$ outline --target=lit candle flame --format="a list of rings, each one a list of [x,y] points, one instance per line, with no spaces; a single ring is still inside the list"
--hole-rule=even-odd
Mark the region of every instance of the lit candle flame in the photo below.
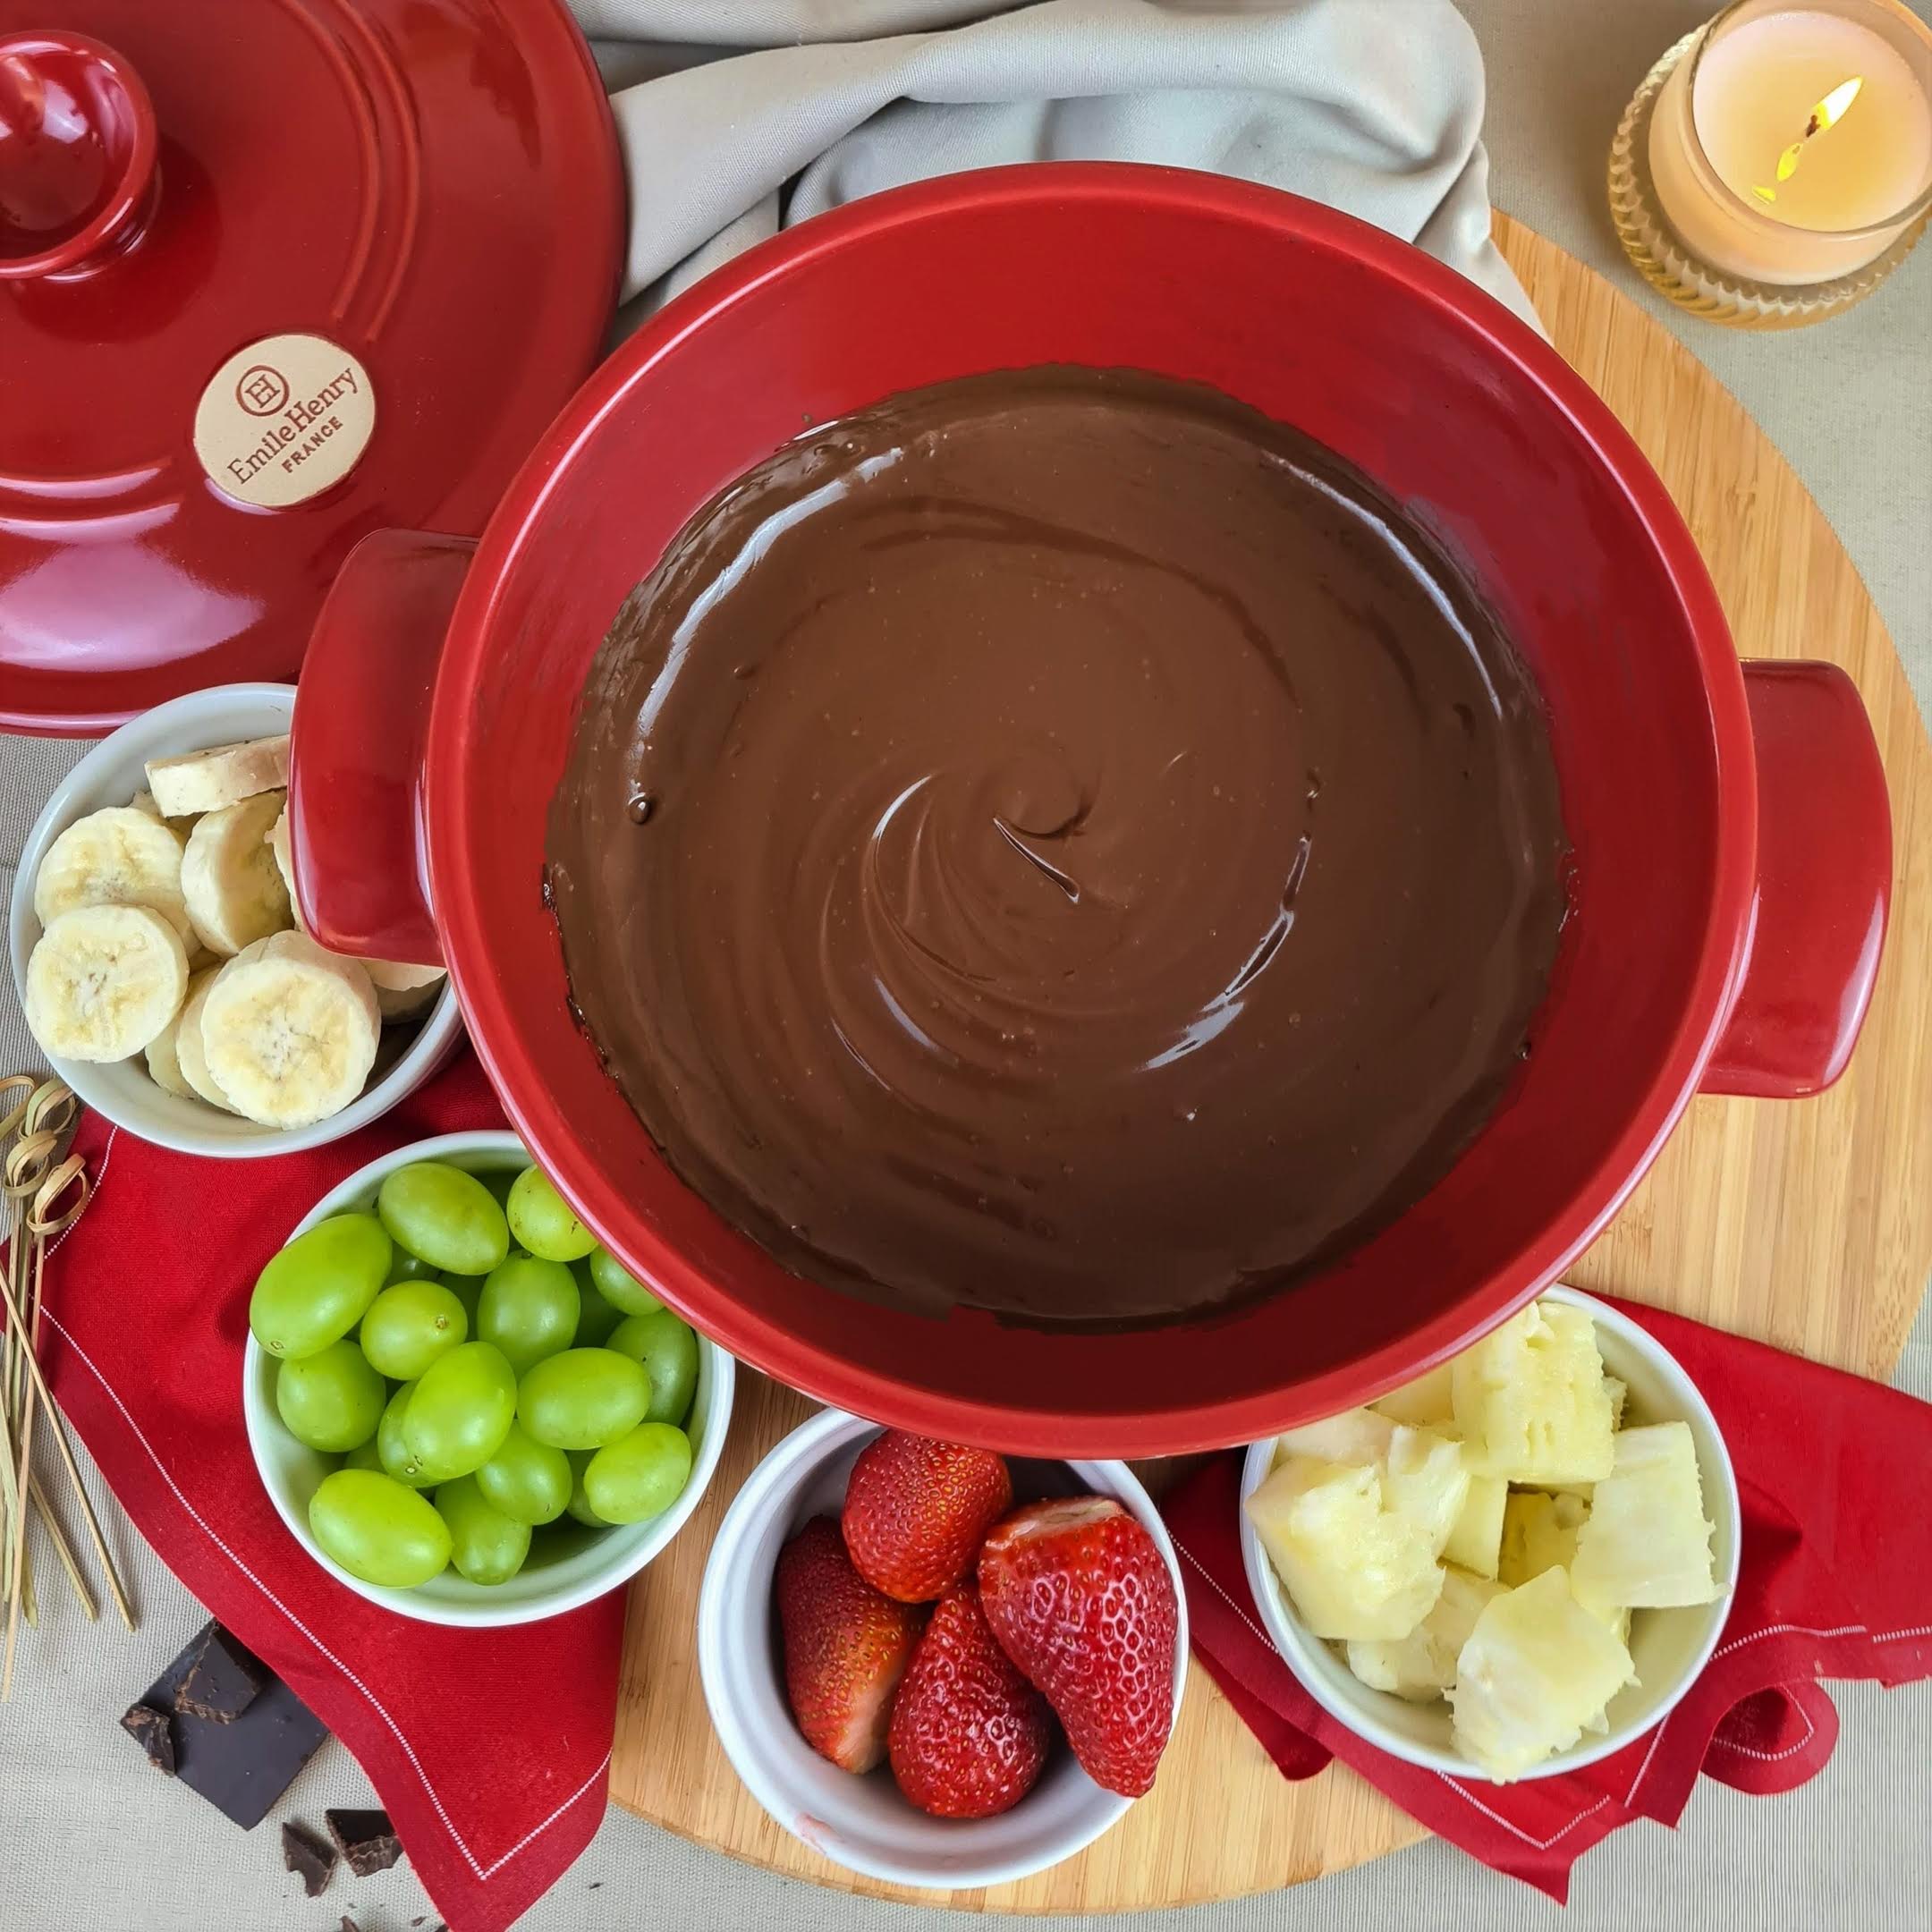
[[[1781,183],[1788,181],[1797,169],[1808,141],[1840,122],[1863,87],[1862,77],[1852,77],[1833,89],[1811,109],[1803,135],[1782,152],[1775,168],[1775,180]],[[1775,203],[1776,189],[1755,184],[1751,191],[1765,203]]]

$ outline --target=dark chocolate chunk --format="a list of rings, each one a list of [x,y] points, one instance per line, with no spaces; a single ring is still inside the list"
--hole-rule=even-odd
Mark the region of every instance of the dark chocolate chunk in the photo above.
[[[301,1877],[305,1895],[313,1899],[326,1887],[338,1859],[335,1848],[299,1825],[284,1822],[281,1828],[282,1854],[286,1869]]]
[[[402,1848],[386,1813],[379,1809],[328,1809],[325,1814],[328,1834],[355,1877],[365,1877],[392,1868],[402,1856]]]
[[[240,1714],[223,1723],[176,1706],[176,1699],[216,1625],[210,1624],[196,1637],[145,1693],[140,1702],[160,1712],[171,1711],[175,1775],[245,1830],[260,1822],[329,1733],[284,1682],[270,1674]]]
[[[219,1624],[211,1624],[203,1631],[195,1658],[175,1694],[175,1708],[218,1723],[230,1723],[246,1710],[274,1674]]]
[[[361,1932],[357,1921],[346,1913],[342,1916],[340,1932]]]
[[[140,1743],[150,1764],[166,1775],[174,1776],[176,1772],[175,1751],[170,1720],[167,1712],[138,1702],[130,1707],[121,1719],[122,1725]]]

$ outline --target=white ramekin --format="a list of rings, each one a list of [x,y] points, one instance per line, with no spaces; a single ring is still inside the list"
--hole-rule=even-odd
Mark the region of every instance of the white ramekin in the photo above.
[[[1686,1372],[1644,1329],[1602,1301],[1564,1285],[1546,1288],[1542,1297],[1584,1309],[1592,1317],[1606,1369],[1628,1385],[1626,1418],[1643,1424],[1681,1419],[1689,1424],[1695,1443],[1704,1504],[1716,1527],[1713,1551],[1721,1595],[1710,1605],[1634,1612],[1631,1651],[1640,1682],[1610,1700],[1606,1733],[1590,1735],[1521,1775],[1525,1779],[1561,1775],[1610,1757],[1659,1724],[1690,1688],[1711,1656],[1729,1614],[1739,1569],[1741,1508],[1731,1458],[1709,1408]],[[1305,1689],[1337,1721],[1393,1757],[1453,1776],[1481,1779],[1486,1774],[1454,1748],[1446,1702],[1416,1703],[1367,1686],[1349,1670],[1342,1656],[1304,1626],[1243,1508],[1240,1533],[1249,1586],[1269,1635]],[[1271,1436],[1249,1446],[1240,1490],[1243,1504],[1270,1472],[1276,1445]]]
[[[89,1107],[144,1140],[182,1152],[216,1157],[260,1157],[314,1148],[350,1134],[380,1116],[428,1080],[452,1055],[462,1038],[462,1022],[453,989],[446,981],[403,1051],[346,1108],[325,1120],[296,1130],[264,1127],[200,1101],[167,1093],[150,1079],[140,1054],[118,1063],[82,1063],[48,1055],[53,1070]],[[287,732],[296,695],[293,685],[259,683],[218,686],[191,693],[157,707],[117,730],[89,751],[51,796],[30,831],[21,856],[10,907],[9,942],[14,979],[24,1001],[27,962],[42,929],[33,910],[34,881],[48,847],[67,826],[97,809],[125,805],[147,785],[144,765],[151,758]]]
[[[350,1574],[319,1550],[308,1524],[309,1500],[335,1461],[299,1444],[280,1422],[275,1402],[275,1361],[249,1335],[243,1359],[243,1408],[250,1445],[258,1472],[280,1516],[301,1546],[339,1581],[370,1601],[420,1622],[474,1627],[499,1627],[534,1622],[563,1614],[625,1584],[667,1545],[691,1514],[716,1470],[730,1425],[736,1364],[733,1357],[699,1334],[698,1381],[688,1428],[693,1467],[684,1489],[668,1511],[644,1521],[596,1531],[580,1526],[573,1547],[498,1586],[473,1585],[451,1569],[424,1586],[404,1591],[369,1585]],[[514,1133],[495,1131],[453,1134],[405,1146],[367,1165],[323,1198],[289,1234],[291,1239],[333,1214],[371,1208],[386,1175],[417,1160],[438,1160],[477,1173],[521,1169],[530,1158]]]
[[[772,1601],[775,1565],[782,1544],[813,1515],[839,1512],[852,1462],[880,1427],[837,1410],[826,1410],[772,1449],[746,1481],[717,1530],[708,1562],[699,1605],[699,1660],[706,1701],[724,1750],[750,1792],[777,1823],[834,1862],[871,1877],[924,1889],[974,1887],[1018,1879],[1053,1866],[1092,1843],[1124,1816],[1133,1801],[1096,1785],[1060,1742],[1036,1787],[1011,1811],[987,1819],[947,1821],[919,1811],[900,1794],[886,1767],[860,1778],[844,1772],[814,1752],[797,1729],[786,1701]],[[1173,1578],[1179,1620],[1174,1698],[1178,1716],[1189,1657],[1185,1597],[1172,1541],[1148,1493],[1123,1462],[1076,1462],[1030,1465],[1013,1458],[1016,1490],[1028,1493],[1030,1471],[1043,1478],[1035,1488],[1114,1496],[1153,1536]]]

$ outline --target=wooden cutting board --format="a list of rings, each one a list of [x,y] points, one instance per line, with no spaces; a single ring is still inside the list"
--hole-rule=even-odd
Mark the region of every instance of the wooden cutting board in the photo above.
[[[1801,1103],[1699,1099],[1616,1222],[1568,1277],[1580,1284],[1660,1304],[1839,1366],[1880,1377],[1894,1367],[1932,1268],[1932,751],[1898,657],[1859,577],[1822,514],[1768,439],[1695,357],[1610,284],[1536,233],[1498,216],[1498,239],[1558,347],[1628,426],[1668,486],[1706,556],[1742,655],[1835,659],[1858,681],[1877,733],[1891,787],[1896,850],[1892,923],[1874,1004],[1852,1070],[1828,1095]],[[985,1911],[1071,1912],[1166,1907],[1224,1899],[1299,1883],[1415,1842],[1421,1828],[1341,1767],[1299,1785],[1284,1781],[1198,1667],[1156,1791],[1085,1853],[1028,1881],[953,1894],[908,1892],[845,1874],[778,1829],[743,1790],[713,1737],[698,1680],[693,1620],[701,1570],[717,1520],[756,1461],[817,1405],[748,1372],[723,1462],[693,1521],[632,1589],[611,1784],[615,1802],[686,1837],[793,1877],[868,1895]]]

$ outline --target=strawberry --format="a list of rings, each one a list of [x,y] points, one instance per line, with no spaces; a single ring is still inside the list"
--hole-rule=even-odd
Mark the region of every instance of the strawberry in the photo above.
[[[988,1534],[978,1567],[982,1606],[996,1640],[1059,1716],[1075,1756],[1096,1784],[1136,1798],[1150,1788],[1171,1729],[1178,1615],[1174,1583],[1159,1549],[1145,1528],[1114,1499],[1087,1495],[1027,1504],[1008,1516]]]
[[[809,1522],[780,1550],[774,1586],[782,1638],[787,1697],[801,1732],[815,1750],[845,1770],[861,1775],[876,1767],[886,1756],[892,1701],[921,1632],[922,1613],[878,1593],[853,1569],[835,1520],[822,1516]]]
[[[981,1541],[990,1525],[1013,1504],[1012,1481],[1004,1460],[996,1453],[887,1429],[864,1448],[851,1471],[842,1521],[846,1546],[860,1573],[886,1595],[905,1602],[928,1602],[971,1573]]]
[[[936,1817],[970,1819],[1007,1811],[1027,1793],[1039,1775],[1049,1746],[1051,1722],[1045,1700],[1001,1649],[986,1621],[976,1589],[969,1582],[948,1589],[936,1607],[894,1701],[888,1738],[892,1770],[902,1792],[913,1805]]]

